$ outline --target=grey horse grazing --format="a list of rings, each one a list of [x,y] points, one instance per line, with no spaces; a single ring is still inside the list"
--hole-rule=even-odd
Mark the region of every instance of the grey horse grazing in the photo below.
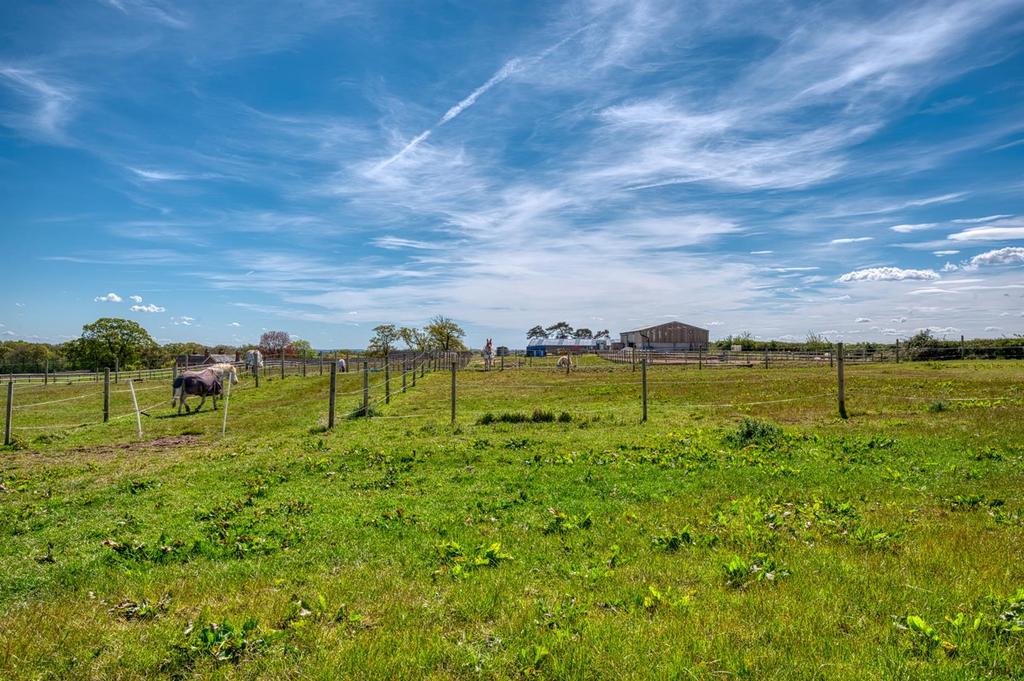
[[[173,385],[174,391],[172,401],[172,408],[177,406],[179,416],[183,405],[187,413],[192,412],[185,400],[190,396],[201,396],[201,401],[195,410],[197,412],[201,410],[207,396],[211,396],[213,400],[213,409],[217,410],[217,397],[222,393],[222,386],[220,378],[216,372],[210,369],[196,372],[184,372],[175,379]]]

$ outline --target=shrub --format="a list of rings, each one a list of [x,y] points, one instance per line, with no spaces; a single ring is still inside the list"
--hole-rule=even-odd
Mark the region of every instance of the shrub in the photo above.
[[[771,422],[748,418],[744,418],[737,428],[726,436],[726,440],[734,445],[742,447],[754,443],[764,444],[774,442],[781,438],[783,431],[779,426]]]

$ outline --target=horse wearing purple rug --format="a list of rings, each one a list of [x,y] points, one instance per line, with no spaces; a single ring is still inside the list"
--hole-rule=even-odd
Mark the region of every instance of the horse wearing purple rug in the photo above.
[[[216,371],[209,369],[185,372],[174,379],[173,388],[172,408],[177,405],[179,416],[183,405],[187,413],[191,412],[186,400],[188,396],[201,396],[201,401],[195,410],[197,412],[201,410],[207,396],[211,396],[213,400],[213,409],[217,410],[217,397],[222,393],[222,385],[220,377]]]

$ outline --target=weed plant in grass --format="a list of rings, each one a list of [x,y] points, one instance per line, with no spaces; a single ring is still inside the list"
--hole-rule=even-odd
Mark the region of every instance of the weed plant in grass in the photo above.
[[[544,366],[459,372],[458,424],[450,426],[450,373],[430,374],[367,418],[342,419],[326,431],[327,381],[316,377],[268,381],[233,391],[227,436],[220,437],[221,411],[172,417],[168,391],[151,391],[168,403],[150,410],[142,443],[130,418],[99,426],[69,427],[95,419],[92,397],[16,412],[16,445],[0,452],[0,678],[657,678],[1016,679],[1024,668],[1024,449],[1021,437],[1024,364],[984,362],[847,368],[848,422],[835,416],[834,376],[824,368],[704,370],[654,365],[649,371],[649,422],[640,424],[639,376],[626,367],[590,360],[569,374]],[[339,405],[361,404],[361,376],[339,376]],[[25,390],[20,403],[45,400]]]

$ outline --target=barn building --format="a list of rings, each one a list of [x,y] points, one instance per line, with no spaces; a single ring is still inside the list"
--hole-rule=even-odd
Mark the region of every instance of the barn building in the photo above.
[[[548,338],[534,338],[527,341],[526,356],[531,357],[543,357],[548,355],[575,354],[605,351],[610,349],[610,342],[608,338],[592,339],[586,339],[568,338],[564,339]]]
[[[620,340],[624,348],[635,348],[639,350],[659,351],[664,352],[707,349],[709,340],[709,331],[705,329],[675,321],[620,333]]]

